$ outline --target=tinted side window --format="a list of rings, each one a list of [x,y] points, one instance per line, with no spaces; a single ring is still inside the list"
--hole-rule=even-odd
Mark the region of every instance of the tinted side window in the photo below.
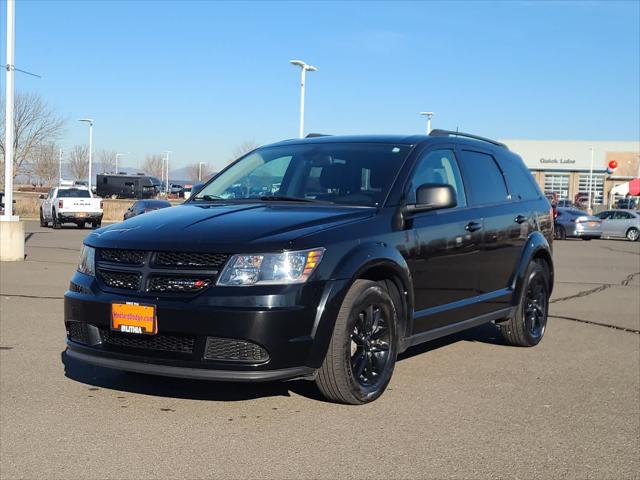
[[[471,205],[477,205],[503,202],[508,199],[508,194],[502,173],[492,156],[487,154],[468,150],[463,150],[462,152],[466,184],[469,188],[469,197]]]
[[[416,191],[419,186],[426,183],[447,184],[451,185],[456,192],[458,206],[466,206],[466,197],[464,187],[454,152],[449,149],[441,149],[428,152],[418,161],[413,173],[410,187],[409,202],[415,202],[416,196]]]
[[[520,157],[510,154],[499,155],[498,160],[500,167],[504,173],[505,178],[511,195],[514,200],[531,200],[539,198],[542,194],[537,185],[537,183]]]

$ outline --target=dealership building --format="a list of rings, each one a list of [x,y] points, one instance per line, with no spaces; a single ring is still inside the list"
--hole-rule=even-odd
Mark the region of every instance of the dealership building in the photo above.
[[[640,176],[640,140],[632,141],[575,141],[553,140],[515,140],[501,140],[513,151],[519,154],[533,174],[545,194],[556,194],[557,198],[573,200],[578,196],[588,196],[591,161],[593,157],[592,196],[594,205],[607,205],[621,197],[611,193],[611,189]],[[607,173],[607,167],[613,159],[617,164],[617,168],[611,173]]]

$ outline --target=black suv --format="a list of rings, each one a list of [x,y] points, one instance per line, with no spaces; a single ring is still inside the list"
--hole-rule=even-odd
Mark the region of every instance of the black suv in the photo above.
[[[325,397],[339,403],[362,404],[378,398],[390,382],[397,355],[411,346],[485,323],[496,322],[509,345],[535,346],[544,335],[554,274],[551,247],[554,226],[550,206],[520,158],[501,143],[467,134],[438,130],[427,136],[323,136],[281,142],[254,150],[219,173],[182,206],[165,209],[96,230],[85,238],[78,269],[65,296],[66,358],[96,365],[135,372],[200,379],[243,381],[313,379]]]

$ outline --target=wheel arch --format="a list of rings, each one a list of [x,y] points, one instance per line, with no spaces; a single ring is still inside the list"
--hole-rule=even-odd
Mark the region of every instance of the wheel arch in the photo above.
[[[523,284],[524,284],[526,271],[528,266],[531,261],[538,260],[544,261],[546,265],[549,278],[549,293],[553,292],[554,280],[554,268],[551,248],[547,240],[541,232],[535,231],[528,238],[525,246],[520,257],[511,283],[511,287],[513,291],[512,304],[517,305],[519,300]]]
[[[333,277],[332,285],[324,294],[313,327],[312,336],[315,340],[310,359],[313,365],[322,363],[327,351],[334,327],[336,317],[348,291],[357,280],[369,280],[379,282],[391,282],[386,285],[397,291],[390,291],[390,295],[399,301],[398,311],[399,325],[398,335],[399,341],[399,351],[403,350],[405,345],[404,338],[410,334],[412,328],[414,301],[412,280],[407,263],[398,250],[381,243],[375,244],[361,244],[346,253],[339,262]]]

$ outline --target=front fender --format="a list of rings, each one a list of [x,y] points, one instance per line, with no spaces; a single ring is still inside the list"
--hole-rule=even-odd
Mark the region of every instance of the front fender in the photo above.
[[[517,305],[519,301],[525,280],[525,276],[528,265],[535,258],[542,258],[547,262],[549,269],[549,277],[550,281],[549,288],[550,295],[552,293],[554,281],[554,269],[552,257],[552,250],[547,240],[542,233],[538,231],[534,231],[529,236],[519,259],[514,275],[510,284],[513,291],[512,304]]]
[[[376,275],[389,275],[393,278],[404,301],[401,320],[404,327],[401,331],[405,335],[410,332],[414,302],[412,281],[408,265],[402,255],[397,250],[382,242],[360,244],[345,254],[343,258],[338,262],[329,288],[324,291],[311,334],[314,339],[312,352],[310,356],[312,366],[321,365],[328,349],[338,313],[346,294],[356,280],[360,278],[376,278]]]

